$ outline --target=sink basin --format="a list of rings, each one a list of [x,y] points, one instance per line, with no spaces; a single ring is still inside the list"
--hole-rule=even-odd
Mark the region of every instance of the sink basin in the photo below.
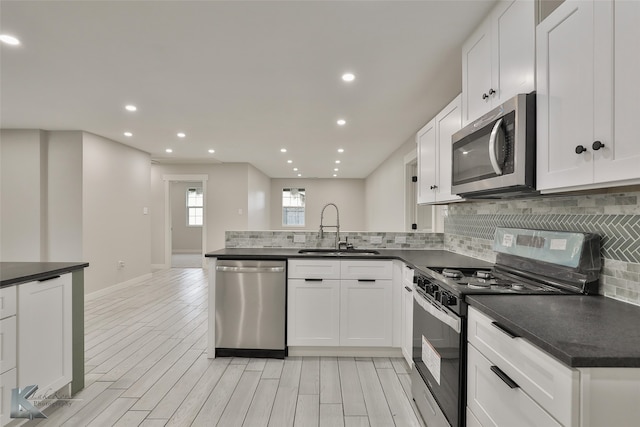
[[[321,249],[302,249],[297,252],[303,254],[314,254],[337,255],[346,255],[350,254],[359,255],[376,255],[380,253],[376,250],[364,249],[353,249],[339,250],[327,248]]]

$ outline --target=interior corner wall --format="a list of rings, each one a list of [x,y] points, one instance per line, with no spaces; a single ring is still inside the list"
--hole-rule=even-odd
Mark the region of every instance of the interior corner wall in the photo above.
[[[404,162],[405,156],[415,149],[415,139],[411,137],[368,176],[365,181],[365,225],[367,231],[406,231],[404,222],[405,216],[405,166]]]
[[[208,175],[205,217],[207,234],[205,238],[204,247],[207,252],[225,248],[225,230],[247,230],[247,219],[248,203],[247,199],[248,183],[248,163],[230,163],[228,164],[152,164],[151,169],[151,218],[151,262],[155,265],[164,265],[165,237],[165,186],[164,175]]]
[[[46,217],[46,196],[42,189],[42,180],[46,181],[42,175],[43,167],[42,163],[47,158],[42,156],[45,142],[44,132],[39,130],[14,130],[2,129],[0,135],[0,261],[41,261],[45,252],[44,237],[44,224]]]
[[[305,188],[306,193],[305,222],[305,227],[285,227],[291,230],[318,230],[322,208],[328,203],[335,203],[339,209],[341,231],[364,231],[365,208],[364,203],[365,183],[364,179],[306,179],[271,179],[271,230],[281,230],[285,229],[282,224],[282,188]],[[325,224],[335,225],[335,209],[325,211]]]
[[[268,230],[270,227],[270,221],[271,183],[271,179],[259,170],[251,165],[248,165],[248,209],[247,207],[248,230]]]
[[[145,215],[143,209],[150,205],[150,156],[146,153],[105,138],[85,132],[83,136],[83,187],[82,191],[83,219],[83,259],[90,264],[85,273],[85,292],[90,293],[143,276],[151,272],[150,239],[150,215]],[[119,261],[124,261],[124,267],[117,266]]]

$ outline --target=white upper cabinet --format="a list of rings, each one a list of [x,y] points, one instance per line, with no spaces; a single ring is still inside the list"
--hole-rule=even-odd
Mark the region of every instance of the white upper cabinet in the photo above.
[[[452,172],[451,168],[452,158],[452,147],[451,136],[461,128],[461,96],[459,95],[432,120],[419,131],[416,137],[418,164],[418,204],[453,202],[462,199],[458,196],[451,194],[451,188]]]
[[[632,128],[640,112],[640,88],[637,84],[637,77],[640,73],[640,50],[637,45],[640,40],[640,2],[615,0],[611,1],[566,1],[537,27],[537,188],[544,192],[564,191],[640,183],[640,173],[637,166],[640,161],[640,147],[638,135]]]
[[[463,108],[462,121],[464,126],[518,93],[529,93],[535,89],[535,2],[528,0],[509,0],[499,2],[489,15],[464,44],[462,49],[463,81],[462,85],[463,95]]]

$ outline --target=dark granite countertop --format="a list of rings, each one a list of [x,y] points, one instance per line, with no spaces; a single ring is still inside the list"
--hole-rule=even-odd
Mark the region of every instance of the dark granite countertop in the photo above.
[[[88,267],[89,264],[85,262],[78,262],[74,263],[68,262],[0,262],[0,287],[4,287],[32,281],[45,279],[54,276],[70,272]]]
[[[570,367],[640,367],[640,307],[601,296],[573,295],[483,295],[467,297],[468,303]]]
[[[278,259],[301,258],[327,258],[350,259],[398,259],[415,268],[428,267],[486,268],[490,268],[493,264],[470,257],[443,250],[420,250],[398,249],[376,249],[380,254],[370,255],[353,253],[341,255],[317,253],[311,254],[299,254],[299,248],[229,248],[208,253],[204,256],[222,259]]]

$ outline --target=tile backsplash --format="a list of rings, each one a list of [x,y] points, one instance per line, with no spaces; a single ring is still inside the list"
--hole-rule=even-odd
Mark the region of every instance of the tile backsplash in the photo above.
[[[225,237],[225,248],[328,248],[335,247],[335,232],[325,232],[323,239],[319,239],[318,232],[306,231],[227,231]],[[340,239],[344,241],[346,239],[357,248],[376,249],[384,248],[395,249],[443,249],[443,233],[378,232],[340,232]]]
[[[612,194],[588,194],[538,197],[531,199],[468,202],[450,205],[444,223],[445,228],[444,247],[448,250],[486,260],[491,262],[495,261],[495,254],[492,250],[493,237],[497,226],[507,227],[592,232],[602,236],[602,254],[604,262],[599,293],[609,297],[640,305],[640,192]]]

